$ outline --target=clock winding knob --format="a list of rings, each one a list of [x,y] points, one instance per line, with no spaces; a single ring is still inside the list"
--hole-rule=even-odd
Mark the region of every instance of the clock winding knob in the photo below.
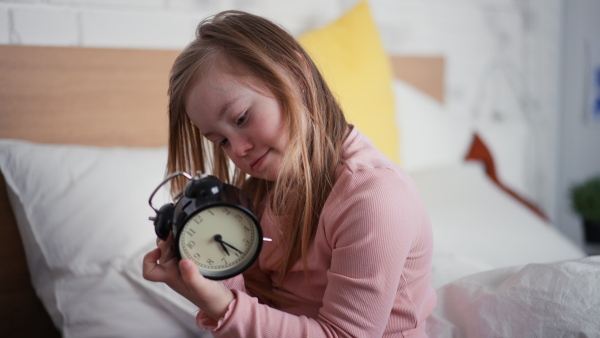
[[[152,217],[151,220],[153,220],[156,235],[163,240],[167,239],[171,231],[175,206],[172,204],[164,204],[158,211],[156,217]]]

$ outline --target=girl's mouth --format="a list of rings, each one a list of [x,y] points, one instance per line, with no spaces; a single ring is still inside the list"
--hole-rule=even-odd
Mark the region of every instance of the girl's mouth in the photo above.
[[[267,156],[270,152],[270,150],[260,157],[250,165],[253,171],[256,171],[260,170],[260,169],[264,163]]]

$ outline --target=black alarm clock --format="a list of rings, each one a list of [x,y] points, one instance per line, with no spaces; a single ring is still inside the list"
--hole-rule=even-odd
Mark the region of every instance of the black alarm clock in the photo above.
[[[214,280],[220,280],[230,278],[241,273],[251,266],[258,256],[261,250],[263,242],[263,236],[259,221],[254,213],[251,200],[237,187],[222,182],[215,176],[198,174],[194,177],[184,172],[180,172],[169,175],[154,191],[150,197],[149,204],[156,213],[156,217],[150,217],[154,224],[156,235],[165,241],[172,231],[174,238],[174,248],[178,259],[188,258],[195,262],[200,272],[204,277]],[[170,180],[181,175],[185,176],[189,181],[177,202],[165,204],[158,210],[152,206],[152,198],[159,188]]]

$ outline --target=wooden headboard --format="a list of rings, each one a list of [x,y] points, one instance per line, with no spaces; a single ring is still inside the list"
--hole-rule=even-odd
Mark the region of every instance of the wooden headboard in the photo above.
[[[140,50],[15,46],[0,46],[0,138],[15,138],[47,143],[81,144],[107,146],[152,146],[165,145],[167,140],[167,90],[168,72],[179,51],[163,50]],[[443,81],[444,63],[441,57],[391,56],[391,62],[395,76],[413,85],[443,103]]]
[[[0,46],[0,138],[12,138],[44,143],[73,144],[108,146],[158,146],[167,144],[167,87],[169,70],[179,51],[16,46]],[[0,272],[0,319],[3,332],[10,336],[60,336],[31,286],[23,248],[14,217],[8,201],[4,179],[0,174],[0,235],[3,241],[0,251],[3,262]],[[393,56],[391,60],[395,75],[443,102],[443,59],[432,57]]]
[[[148,146],[166,145],[167,136],[167,90],[168,72],[178,52],[174,51],[44,47],[18,46],[0,46],[0,114],[2,121],[0,125],[0,137],[23,139],[39,142],[99,145]]]

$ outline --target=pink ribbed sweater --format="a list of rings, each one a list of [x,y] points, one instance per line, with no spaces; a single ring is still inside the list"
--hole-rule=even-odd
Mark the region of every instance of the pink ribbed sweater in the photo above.
[[[276,227],[267,213],[261,221],[265,237],[273,238],[273,242],[265,242],[257,267],[253,272],[257,278],[293,300],[294,305],[276,309],[260,303],[245,292],[241,275],[224,282],[234,291],[236,298],[230,305],[225,315],[218,323],[201,313],[196,317],[198,326],[212,331],[216,337],[425,337],[425,320],[435,306],[436,296],[430,282],[430,267],[432,251],[432,233],[428,217],[416,187],[408,175],[386,157],[354,127],[344,144],[338,179],[322,211],[316,236],[308,254],[310,286],[307,282],[301,262],[296,264],[283,291],[278,288],[278,271],[272,268],[279,251]]]

